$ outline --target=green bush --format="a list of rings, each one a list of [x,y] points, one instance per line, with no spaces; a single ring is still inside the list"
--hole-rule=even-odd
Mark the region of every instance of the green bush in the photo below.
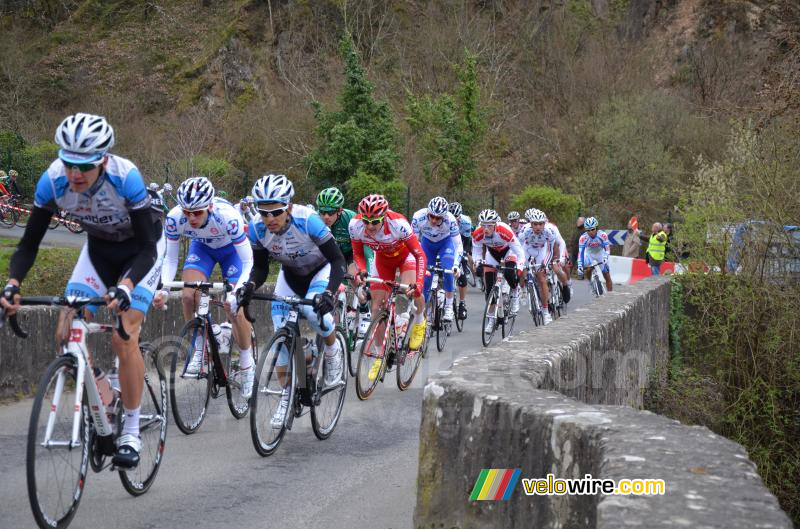
[[[572,223],[577,216],[581,206],[580,199],[573,195],[567,194],[558,189],[546,186],[529,186],[511,200],[512,209],[518,210],[523,216],[525,211],[530,208],[536,208],[545,212],[551,220],[563,223]]]
[[[355,177],[351,178],[346,184],[345,188],[346,206],[355,210],[359,201],[365,196],[371,194],[383,194],[389,202],[391,208],[398,211],[401,209],[401,205],[405,204],[406,187],[404,183],[398,179],[382,180],[376,176],[359,170]]]

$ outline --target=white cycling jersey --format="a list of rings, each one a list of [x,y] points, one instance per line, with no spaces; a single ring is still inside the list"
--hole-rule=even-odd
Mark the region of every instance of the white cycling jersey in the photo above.
[[[537,264],[545,264],[549,262],[552,257],[554,243],[557,243],[558,238],[555,232],[545,225],[540,233],[536,233],[530,223],[520,232],[520,240],[524,247],[527,259],[532,260]]]
[[[184,236],[191,240],[196,241],[212,249],[218,249],[233,245],[242,263],[242,272],[235,288],[243,285],[249,277],[253,262],[252,250],[246,239],[245,228],[245,222],[234,206],[224,199],[215,196],[205,224],[197,229],[191,227],[180,206],[176,206],[168,213],[165,223],[165,231],[167,243],[166,255],[162,272],[162,281],[172,281],[177,271],[179,254],[179,238]]]
[[[417,211],[412,218],[411,228],[420,240],[426,239],[433,243],[438,243],[449,237],[453,239],[455,259],[458,262],[463,252],[463,247],[460,234],[459,223],[452,214],[448,212],[442,221],[438,226],[431,224],[426,207]]]
[[[328,262],[319,247],[334,236],[318,214],[310,208],[297,204],[293,204],[291,214],[291,222],[282,233],[273,233],[269,231],[261,218],[250,223],[247,236],[254,247],[267,249],[270,257],[280,263],[284,269],[296,276],[305,277],[316,274],[320,268]]]

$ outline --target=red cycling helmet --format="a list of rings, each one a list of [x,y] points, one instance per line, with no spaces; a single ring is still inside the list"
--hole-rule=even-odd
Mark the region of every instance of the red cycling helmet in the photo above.
[[[383,195],[373,194],[365,197],[361,200],[358,206],[358,211],[364,218],[376,218],[385,215],[389,207],[388,201],[386,199]]]

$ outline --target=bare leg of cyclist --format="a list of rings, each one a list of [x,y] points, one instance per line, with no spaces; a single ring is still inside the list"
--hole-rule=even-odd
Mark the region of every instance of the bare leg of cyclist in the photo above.
[[[543,268],[536,273],[536,276],[540,286],[541,297],[542,297],[541,301],[544,312],[547,312],[549,307],[549,290],[545,273]]]
[[[613,290],[613,287],[611,279],[610,272],[603,272],[603,275],[605,280],[607,291],[610,292]]]
[[[192,317],[196,306],[199,300],[200,292],[195,289],[189,288],[184,288],[182,291],[182,303],[183,313],[185,321],[189,321]],[[184,268],[182,275],[182,282],[195,282],[199,281],[207,283],[208,279],[204,273],[195,269],[188,269]]]

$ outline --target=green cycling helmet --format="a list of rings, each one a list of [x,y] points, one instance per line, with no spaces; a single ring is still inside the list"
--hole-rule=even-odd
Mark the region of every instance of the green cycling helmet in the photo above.
[[[340,190],[334,186],[323,190],[319,193],[316,199],[316,205],[320,211],[333,211],[342,208],[345,200],[344,196]]]

